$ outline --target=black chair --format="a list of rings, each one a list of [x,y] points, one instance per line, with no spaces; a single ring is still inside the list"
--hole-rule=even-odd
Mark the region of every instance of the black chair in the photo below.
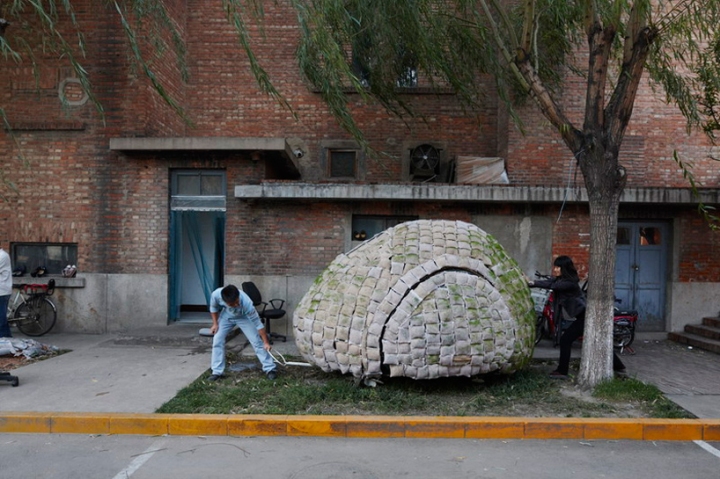
[[[279,319],[286,315],[286,311],[283,309],[285,300],[276,298],[272,299],[267,302],[262,301],[262,296],[256,285],[252,282],[242,282],[242,290],[248,295],[257,309],[260,317],[264,323],[269,340],[272,344],[273,339],[279,339],[285,342],[287,336],[271,332],[271,320]]]
[[[13,387],[17,387],[19,384],[19,380],[17,376],[13,376],[8,372],[0,372],[0,381],[6,381],[10,383]]]

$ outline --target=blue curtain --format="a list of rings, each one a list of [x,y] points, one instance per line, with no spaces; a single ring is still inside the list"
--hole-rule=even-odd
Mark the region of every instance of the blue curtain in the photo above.
[[[206,300],[206,304],[210,304],[210,298],[215,282],[213,278],[215,271],[211,271],[211,265],[214,263],[213,258],[207,258],[205,254],[202,254],[206,251],[203,247],[202,231],[198,222],[197,212],[191,211],[185,211],[183,215],[185,223],[184,228],[188,235],[189,244],[193,258],[195,267],[202,286],[204,296]]]
[[[206,302],[209,305],[211,292],[222,284],[224,272],[224,255],[225,215],[224,211],[172,211],[170,227],[171,242],[170,249],[170,289],[169,308],[171,319],[179,319],[182,300],[182,279],[185,274],[191,274],[187,271],[183,271],[183,240],[187,240],[192,256],[195,269],[199,279]],[[203,240],[203,232],[199,218],[208,218],[207,222],[203,221],[202,224],[210,224],[213,229],[213,237],[215,253],[213,257],[208,257],[207,249],[207,236]]]
[[[225,212],[216,212],[216,216],[214,220],[215,238],[215,265],[213,277],[215,281],[213,286],[213,290],[223,285],[224,271],[224,256],[225,234]]]
[[[180,318],[180,310],[182,266],[181,256],[182,248],[182,239],[180,233],[182,230],[182,217],[179,211],[172,211],[170,218],[170,240],[169,263],[169,319],[173,321]]]

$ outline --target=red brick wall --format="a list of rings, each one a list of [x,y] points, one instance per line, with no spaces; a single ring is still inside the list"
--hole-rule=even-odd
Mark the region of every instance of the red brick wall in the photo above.
[[[677,223],[679,242],[678,261],[679,267],[678,280],[682,282],[717,282],[720,278],[720,264],[717,260],[720,249],[720,231],[711,231],[707,224],[696,212],[691,210],[681,216]]]
[[[666,104],[662,94],[654,93],[645,81],[638,94],[632,115],[620,153],[620,164],[627,168],[627,187],[671,187],[686,188],[690,186],[673,157],[676,150],[681,161],[692,165],[691,171],[699,187],[720,188],[720,162],[712,159],[720,156],[706,136],[700,133],[688,134],[686,121],[677,108]],[[511,127],[507,159],[508,173],[512,183],[521,184],[565,185],[569,182],[583,184],[582,174],[575,175],[574,159],[570,151],[561,140],[557,133],[533,105],[520,110],[524,123],[525,135]],[[584,100],[580,95],[584,90],[584,84],[570,77],[569,82],[576,85],[575,92],[563,96],[563,104],[582,105]],[[568,111],[568,116],[574,121],[576,127],[582,128],[582,113],[575,108]]]
[[[18,187],[18,194],[4,188],[8,199],[0,204],[0,244],[6,247],[12,241],[62,241],[79,243],[80,271],[163,274],[167,272],[170,168],[224,168],[227,172],[229,193],[227,216],[227,274],[315,274],[344,249],[348,234],[341,223],[352,214],[387,214],[467,220],[477,213],[517,212],[510,205],[453,205],[433,203],[397,203],[245,202],[234,199],[232,188],[235,184],[256,183],[264,179],[264,164],[250,161],[247,153],[224,154],[208,152],[127,155],[108,151],[110,137],[165,136],[301,137],[309,146],[312,159],[317,157],[321,140],[347,139],[318,96],[306,88],[294,59],[296,31],[294,13],[283,3],[267,2],[265,37],[255,36],[253,46],[278,90],[286,97],[298,119],[257,87],[233,28],[228,24],[220,2],[167,2],[188,43],[189,82],[184,86],[173,55],[152,62],[169,92],[185,105],[193,125],[185,124],[162,102],[141,73],[129,70],[127,45],[117,16],[88,0],[75,4],[88,41],[88,66],[94,90],[105,108],[105,123],[90,103],[64,111],[57,97],[58,82],[71,75],[67,62],[52,60],[42,66],[40,92],[27,88],[32,75],[27,68],[1,60],[0,105],[7,110],[10,121],[26,126],[15,131],[15,137],[0,136],[2,171]],[[367,160],[367,180],[397,182],[403,178],[401,158],[408,143],[416,141],[444,142],[447,155],[505,156],[511,183],[519,185],[564,185],[582,177],[571,177],[573,158],[534,107],[523,108],[526,135],[510,124],[492,94],[476,118],[467,117],[451,95],[415,95],[409,98],[425,118],[401,120],[391,118],[377,105],[361,105],[357,96],[353,108],[373,147],[391,156]],[[703,186],[718,187],[718,164],[705,159],[710,147],[702,137],[684,137],[684,120],[644,89],[639,98],[622,153],[629,175],[629,186],[686,186],[671,155],[676,146],[685,158],[695,161],[693,172]],[[692,211],[680,212],[680,278],[684,281],[719,281],[720,274],[712,259],[718,240]],[[554,228],[553,254],[570,254],[582,268],[587,262],[588,225],[584,207],[570,205]],[[538,209],[555,219],[560,206]],[[566,99],[583,98],[580,88]]]

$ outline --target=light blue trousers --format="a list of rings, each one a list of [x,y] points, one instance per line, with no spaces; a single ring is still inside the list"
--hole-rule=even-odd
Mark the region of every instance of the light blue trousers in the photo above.
[[[212,374],[219,375],[223,374],[226,366],[225,349],[226,338],[229,333],[235,326],[239,327],[254,349],[257,356],[262,365],[262,370],[266,373],[276,368],[273,358],[264,348],[264,344],[254,323],[248,319],[220,319],[218,329],[213,338],[211,365]]]
[[[7,319],[7,308],[9,300],[12,295],[2,295],[0,298],[0,337],[12,337],[11,331]]]

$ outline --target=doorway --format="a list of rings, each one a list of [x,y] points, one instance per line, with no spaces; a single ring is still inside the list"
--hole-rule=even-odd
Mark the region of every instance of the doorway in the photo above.
[[[665,313],[666,279],[667,260],[669,240],[669,227],[667,223],[655,222],[619,221],[616,247],[617,257],[615,271],[615,295],[621,301],[617,305],[619,309],[637,310],[639,317],[637,327],[638,331],[647,332],[660,332],[666,330]]]
[[[205,324],[210,322],[208,307],[211,292],[223,283],[224,267],[225,219],[226,188],[224,171],[212,170],[177,170],[172,172],[171,191],[169,281],[169,322],[181,321]]]

